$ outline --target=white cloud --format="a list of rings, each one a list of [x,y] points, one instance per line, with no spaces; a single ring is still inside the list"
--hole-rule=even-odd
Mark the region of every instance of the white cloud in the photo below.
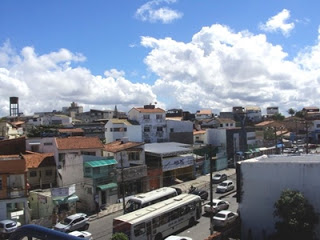
[[[105,71],[105,77],[92,75],[90,70],[79,66],[71,67],[80,61],[84,61],[85,57],[80,54],[75,54],[66,49],[41,55],[37,55],[34,48],[30,47],[24,47],[20,54],[15,53],[7,42],[0,49],[0,54],[1,58],[0,65],[0,116],[6,116],[9,114],[8,109],[8,101],[10,96],[15,96],[19,97],[19,109],[26,114],[32,114],[38,111],[44,111],[61,110],[63,106],[69,106],[72,101],[78,102],[81,106],[102,109],[113,109],[116,104],[120,110],[129,109],[132,105],[137,106],[156,101],[156,97],[152,91],[150,86],[146,84],[133,83],[124,78],[125,72],[114,69]]]
[[[136,11],[135,16],[139,19],[143,21],[148,21],[153,23],[159,21],[166,24],[171,22],[182,17],[184,15],[178,11],[172,9],[165,6],[161,6],[164,4],[169,4],[174,3],[177,1],[175,0],[153,0],[148,2],[143,5]]]
[[[315,69],[320,69],[319,56],[314,54],[320,53],[320,45],[310,49],[309,53],[300,53],[300,62],[287,60],[287,53],[283,51],[282,46],[270,44],[264,34],[255,35],[247,31],[235,32],[225,26],[217,24],[208,27],[203,27],[188,43],[178,42],[170,38],[158,39],[150,37],[141,37],[141,45],[151,49],[145,61],[150,70],[159,76],[152,89],[160,99],[167,99],[168,103],[167,108],[181,106],[185,109],[191,109],[210,108],[230,111],[233,105],[258,105],[263,108],[274,105],[278,106],[285,112],[291,107],[314,105],[318,102],[315,89],[319,89],[320,75]],[[314,65],[306,69],[307,65]]]
[[[295,25],[293,22],[289,23],[287,23],[290,17],[290,11],[286,9],[283,9],[281,12],[274,16],[268,19],[268,21],[264,24],[260,24],[260,29],[267,32],[274,32],[281,31],[284,36],[289,36],[291,31],[294,29]]]

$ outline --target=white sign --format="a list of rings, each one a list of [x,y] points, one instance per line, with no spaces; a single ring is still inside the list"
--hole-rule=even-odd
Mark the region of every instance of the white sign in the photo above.
[[[163,171],[167,171],[175,169],[182,168],[186,167],[191,166],[194,164],[194,158],[191,154],[190,156],[182,156],[171,158],[166,158],[162,160],[162,169]]]
[[[72,185],[68,187],[55,188],[51,188],[51,196],[54,197],[66,197],[71,195],[75,193],[75,184]]]

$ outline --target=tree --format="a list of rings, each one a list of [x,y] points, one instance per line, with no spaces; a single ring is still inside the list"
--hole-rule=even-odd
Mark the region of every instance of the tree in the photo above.
[[[318,217],[315,212],[313,207],[303,195],[300,191],[292,190],[288,189],[283,191],[278,201],[274,205],[275,209],[274,212],[274,216],[278,217],[282,220],[275,223],[275,227],[277,231],[276,235],[276,239],[288,239],[292,240],[299,239],[315,239],[314,228],[319,221]]]
[[[299,118],[304,118],[305,117],[305,113],[302,111],[297,111],[296,113],[295,111],[295,116]]]
[[[116,233],[112,235],[111,240],[128,240],[128,236],[123,233]]]
[[[283,121],[285,119],[285,115],[284,117],[281,113],[277,113],[273,115],[272,118],[273,120],[278,121]]]
[[[291,116],[291,117],[297,112],[292,108],[291,107],[288,111],[288,112]]]

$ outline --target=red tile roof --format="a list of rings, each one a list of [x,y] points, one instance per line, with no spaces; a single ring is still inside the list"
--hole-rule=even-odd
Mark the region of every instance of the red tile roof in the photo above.
[[[118,140],[104,145],[104,150],[106,151],[115,153],[118,152],[132,148],[143,145],[145,143],[141,142],[127,142],[123,143],[122,141]]]
[[[27,168],[38,168],[41,163],[46,159],[49,158],[53,158],[54,154],[52,153],[39,153],[31,152],[27,151],[27,154],[24,154],[23,157],[25,158],[26,162]]]
[[[58,129],[58,132],[63,133],[82,133],[84,132],[82,128],[71,128],[69,129]]]
[[[133,108],[135,109],[141,113],[165,113],[165,110],[164,110],[160,108],[149,109],[141,108]]]
[[[57,144],[57,148],[60,150],[67,150],[86,149],[102,149],[105,147],[104,146],[98,137],[69,137],[67,138],[55,138]]]

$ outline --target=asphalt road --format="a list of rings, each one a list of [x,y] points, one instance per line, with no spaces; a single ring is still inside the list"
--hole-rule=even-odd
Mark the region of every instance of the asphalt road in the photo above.
[[[94,240],[107,240],[111,239],[112,233],[112,222],[115,217],[122,215],[122,212],[119,212],[97,219],[91,222],[88,231],[92,233]],[[210,219],[207,215],[203,215],[195,226],[184,230],[176,234],[180,236],[187,236],[193,239],[199,240],[207,238],[210,234]],[[227,196],[223,199],[227,200],[230,204],[230,210],[237,212],[238,205],[234,196],[234,193]],[[213,186],[213,198],[217,198],[222,196],[222,194],[215,193],[216,187],[216,183]],[[229,178],[235,183],[235,174]],[[210,199],[210,193],[209,196]]]

